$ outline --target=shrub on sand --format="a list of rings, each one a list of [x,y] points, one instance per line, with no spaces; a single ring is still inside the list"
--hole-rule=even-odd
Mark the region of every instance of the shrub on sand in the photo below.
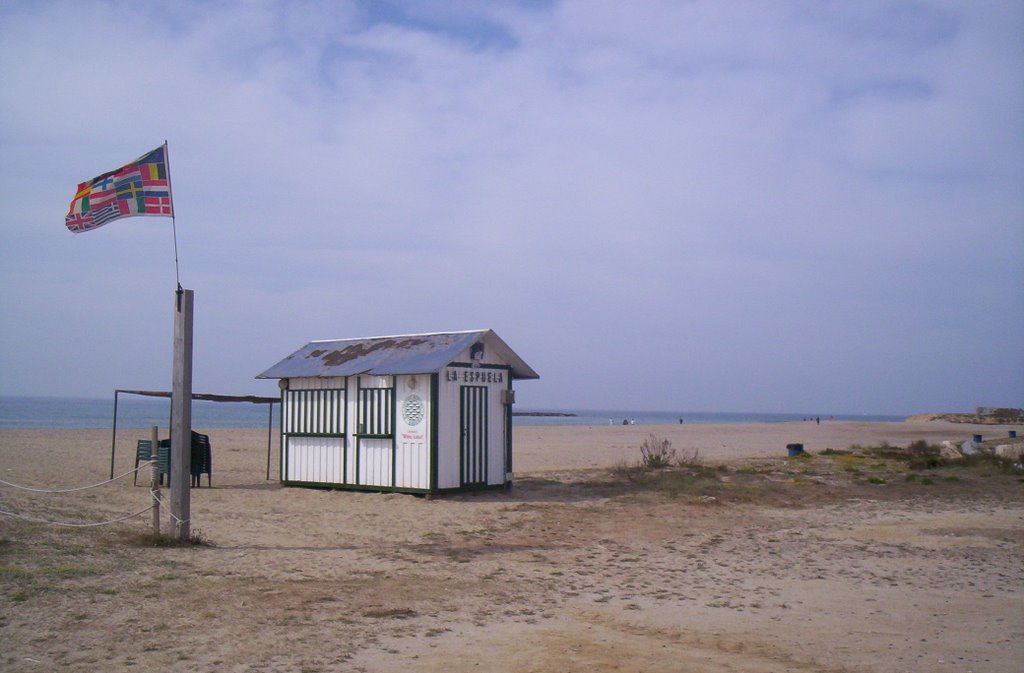
[[[644,467],[651,469],[657,469],[669,467],[675,462],[676,452],[667,438],[660,438],[652,433],[643,442],[640,447],[642,458],[641,462]]]
[[[907,449],[907,458],[909,468],[918,470],[939,468],[946,463],[941,456],[941,447],[929,445],[925,440],[917,440],[909,445]]]

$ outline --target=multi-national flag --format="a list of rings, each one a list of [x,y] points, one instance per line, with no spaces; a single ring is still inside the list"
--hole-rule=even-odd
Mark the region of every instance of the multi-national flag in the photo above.
[[[79,184],[66,217],[66,226],[72,233],[79,233],[97,228],[115,219],[134,216],[157,216],[174,217],[167,163],[166,143],[126,165]]]

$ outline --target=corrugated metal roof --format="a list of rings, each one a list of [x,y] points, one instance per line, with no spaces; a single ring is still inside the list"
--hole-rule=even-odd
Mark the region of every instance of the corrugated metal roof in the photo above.
[[[535,379],[540,377],[490,329],[469,331],[313,341],[262,373],[256,378],[342,377],[362,374],[375,375],[419,374],[438,372],[456,359],[458,355],[480,340],[512,369],[512,378]]]

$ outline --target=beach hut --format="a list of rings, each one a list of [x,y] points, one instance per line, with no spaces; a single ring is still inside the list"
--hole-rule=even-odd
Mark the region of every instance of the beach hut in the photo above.
[[[281,482],[287,485],[425,493],[508,487],[512,478],[512,428],[513,380],[540,378],[502,339],[489,329],[480,330],[318,341],[311,342],[256,377],[281,380]]]

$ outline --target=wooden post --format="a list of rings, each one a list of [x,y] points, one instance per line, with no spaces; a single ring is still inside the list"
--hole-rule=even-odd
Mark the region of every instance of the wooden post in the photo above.
[[[171,455],[170,476],[171,506],[172,521],[176,536],[183,541],[190,538],[191,434],[193,325],[193,290],[182,290],[179,285],[175,299],[174,343],[172,395]]]
[[[153,535],[158,538],[160,534],[160,502],[161,496],[159,487],[160,483],[158,437],[158,426],[153,426],[151,432],[151,478],[150,482],[151,496],[153,507]]]

